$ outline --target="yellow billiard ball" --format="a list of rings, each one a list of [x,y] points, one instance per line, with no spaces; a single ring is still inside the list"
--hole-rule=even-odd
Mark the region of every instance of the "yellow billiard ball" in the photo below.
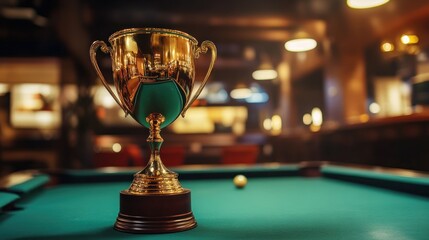
[[[244,188],[246,186],[247,182],[247,178],[243,175],[236,175],[233,180],[234,185],[238,188]]]

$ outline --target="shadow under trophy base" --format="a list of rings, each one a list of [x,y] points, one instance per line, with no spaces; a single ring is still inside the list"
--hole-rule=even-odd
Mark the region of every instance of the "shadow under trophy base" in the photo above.
[[[125,113],[130,115],[140,124],[149,128],[149,135],[147,139],[151,152],[149,162],[145,168],[134,175],[134,179],[129,188],[120,192],[120,209],[114,228],[119,231],[135,233],[161,233],[182,231],[194,228],[197,224],[191,208],[191,194],[190,190],[183,188],[178,179],[178,174],[167,169],[162,162],[160,156],[161,145],[164,141],[160,134],[161,129],[173,122],[180,114],[184,115],[186,111],[197,98],[206,84],[216,58],[216,47],[211,41],[202,42],[200,48],[196,39],[182,31],[154,28],[135,28],[118,31],[109,37],[109,42],[112,47],[108,47],[103,41],[96,41],[91,45],[90,52],[91,60],[102,83]],[[210,48],[212,57],[207,73],[200,86],[192,96],[195,72],[194,59],[198,58],[200,53],[206,53]],[[112,60],[112,68],[117,96],[107,83],[97,63],[96,52],[99,47],[105,53],[109,53]]]

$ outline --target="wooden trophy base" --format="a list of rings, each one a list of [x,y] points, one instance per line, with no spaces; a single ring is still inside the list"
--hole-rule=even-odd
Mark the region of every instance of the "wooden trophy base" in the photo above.
[[[188,230],[196,227],[197,224],[193,215],[191,208],[191,201],[190,190],[184,188],[184,191],[179,193],[157,194],[132,194],[125,190],[120,192],[120,210],[115,225],[115,230],[132,233],[163,233],[176,232]]]

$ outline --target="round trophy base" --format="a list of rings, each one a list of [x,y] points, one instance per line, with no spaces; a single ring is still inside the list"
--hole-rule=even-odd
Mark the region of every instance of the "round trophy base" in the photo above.
[[[143,194],[141,195],[131,194],[127,191],[121,191],[120,196],[120,211],[115,224],[115,229],[119,231],[133,233],[167,233],[183,231],[195,228],[197,224],[193,215],[191,208],[191,202],[190,191],[186,189],[184,192],[171,194]]]

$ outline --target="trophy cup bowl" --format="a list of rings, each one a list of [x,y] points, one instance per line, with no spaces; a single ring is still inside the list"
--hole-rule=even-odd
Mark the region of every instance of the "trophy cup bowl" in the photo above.
[[[205,85],[212,70],[217,54],[215,45],[210,41],[203,41],[199,47],[195,38],[186,33],[175,30],[156,28],[131,28],[116,32],[109,37],[110,48],[105,42],[97,40],[90,46],[90,58],[100,80],[117,103],[123,110],[140,124],[149,128],[149,135],[147,139],[151,152],[150,158],[145,168],[134,175],[134,179],[129,188],[120,192],[120,210],[115,225],[115,229],[126,232],[139,233],[158,233],[184,231],[196,227],[196,222],[191,209],[191,203],[190,190],[183,188],[178,180],[178,175],[165,167],[160,158],[160,151],[163,140],[160,134],[161,129],[169,125],[180,115],[184,116],[186,111],[198,97]],[[194,60],[198,58],[201,53],[206,53],[210,48],[211,54],[211,61],[206,74],[199,88],[193,93],[195,78],[195,69]],[[99,68],[96,57],[98,48],[111,56],[114,85],[117,94],[111,89]]]

